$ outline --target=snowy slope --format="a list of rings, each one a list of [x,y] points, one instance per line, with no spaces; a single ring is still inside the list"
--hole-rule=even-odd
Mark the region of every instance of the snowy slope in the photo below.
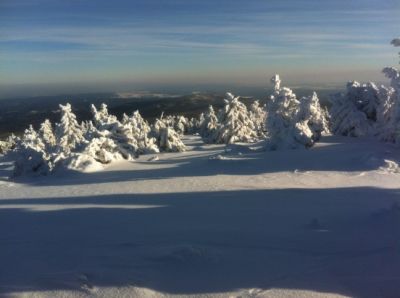
[[[400,292],[400,242],[399,229],[400,223],[399,170],[395,161],[400,159],[400,151],[393,146],[368,139],[325,136],[317,146],[309,150],[262,152],[256,146],[242,146],[204,145],[198,137],[186,137],[187,152],[140,156],[139,160],[114,164],[99,172],[90,173],[58,172],[54,176],[0,181],[0,295],[16,297],[162,297],[166,296],[249,297],[398,297]],[[0,167],[0,174],[4,176],[10,172],[4,158]]]

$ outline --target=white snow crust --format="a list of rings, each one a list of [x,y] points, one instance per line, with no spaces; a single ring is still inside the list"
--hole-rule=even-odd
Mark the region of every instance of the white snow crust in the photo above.
[[[34,177],[24,176],[8,179],[12,166],[5,157],[0,157],[0,250],[0,296],[17,297],[396,297],[400,291],[400,262],[399,245],[400,207],[398,162],[400,155],[394,144],[380,142],[374,138],[325,136],[311,149],[264,151],[262,144],[205,145],[199,136],[185,136],[186,152],[158,153],[139,156],[135,161],[123,160],[104,165],[104,171],[84,173],[80,172],[56,171],[53,175]]]

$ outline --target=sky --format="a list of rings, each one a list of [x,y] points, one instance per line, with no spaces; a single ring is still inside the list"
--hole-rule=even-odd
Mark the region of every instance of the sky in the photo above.
[[[52,92],[57,92],[57,88],[63,86],[75,91],[100,91],[116,89],[143,88],[147,86],[226,85],[260,86],[268,84],[269,78],[276,72],[293,84],[326,84],[353,80],[382,80],[381,69],[385,66],[394,66],[399,63],[396,48],[390,46],[390,41],[400,35],[400,0],[317,0],[214,0],[210,1],[172,0],[0,0],[0,88],[6,93],[23,89],[27,86],[53,87]]]

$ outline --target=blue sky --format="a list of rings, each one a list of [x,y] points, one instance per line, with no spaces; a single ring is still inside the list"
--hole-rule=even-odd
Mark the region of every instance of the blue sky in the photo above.
[[[238,84],[259,86],[268,82],[268,77],[274,73],[280,73],[291,82],[344,82],[352,78],[363,80],[376,80],[380,78],[380,70],[383,66],[398,64],[398,58],[395,48],[388,45],[391,39],[400,35],[400,0],[331,1],[297,0],[229,0],[197,1],[181,0],[0,0],[0,79],[2,85],[31,84],[72,84],[76,83],[97,85],[162,84]]]

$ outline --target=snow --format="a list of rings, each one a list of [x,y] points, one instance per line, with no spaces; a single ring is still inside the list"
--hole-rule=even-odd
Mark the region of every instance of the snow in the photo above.
[[[103,166],[105,170],[88,173],[55,171],[53,175],[44,177],[20,177],[10,180],[3,178],[0,183],[0,296],[13,297],[306,297],[396,297],[400,291],[399,275],[400,271],[399,239],[400,209],[398,161],[400,153],[393,144],[383,143],[373,138],[354,138],[324,135],[311,149],[264,151],[262,144],[205,145],[199,136],[183,137],[187,151],[144,155],[133,161],[123,160]],[[0,176],[7,177],[12,170],[9,161],[2,157],[0,164]]]

